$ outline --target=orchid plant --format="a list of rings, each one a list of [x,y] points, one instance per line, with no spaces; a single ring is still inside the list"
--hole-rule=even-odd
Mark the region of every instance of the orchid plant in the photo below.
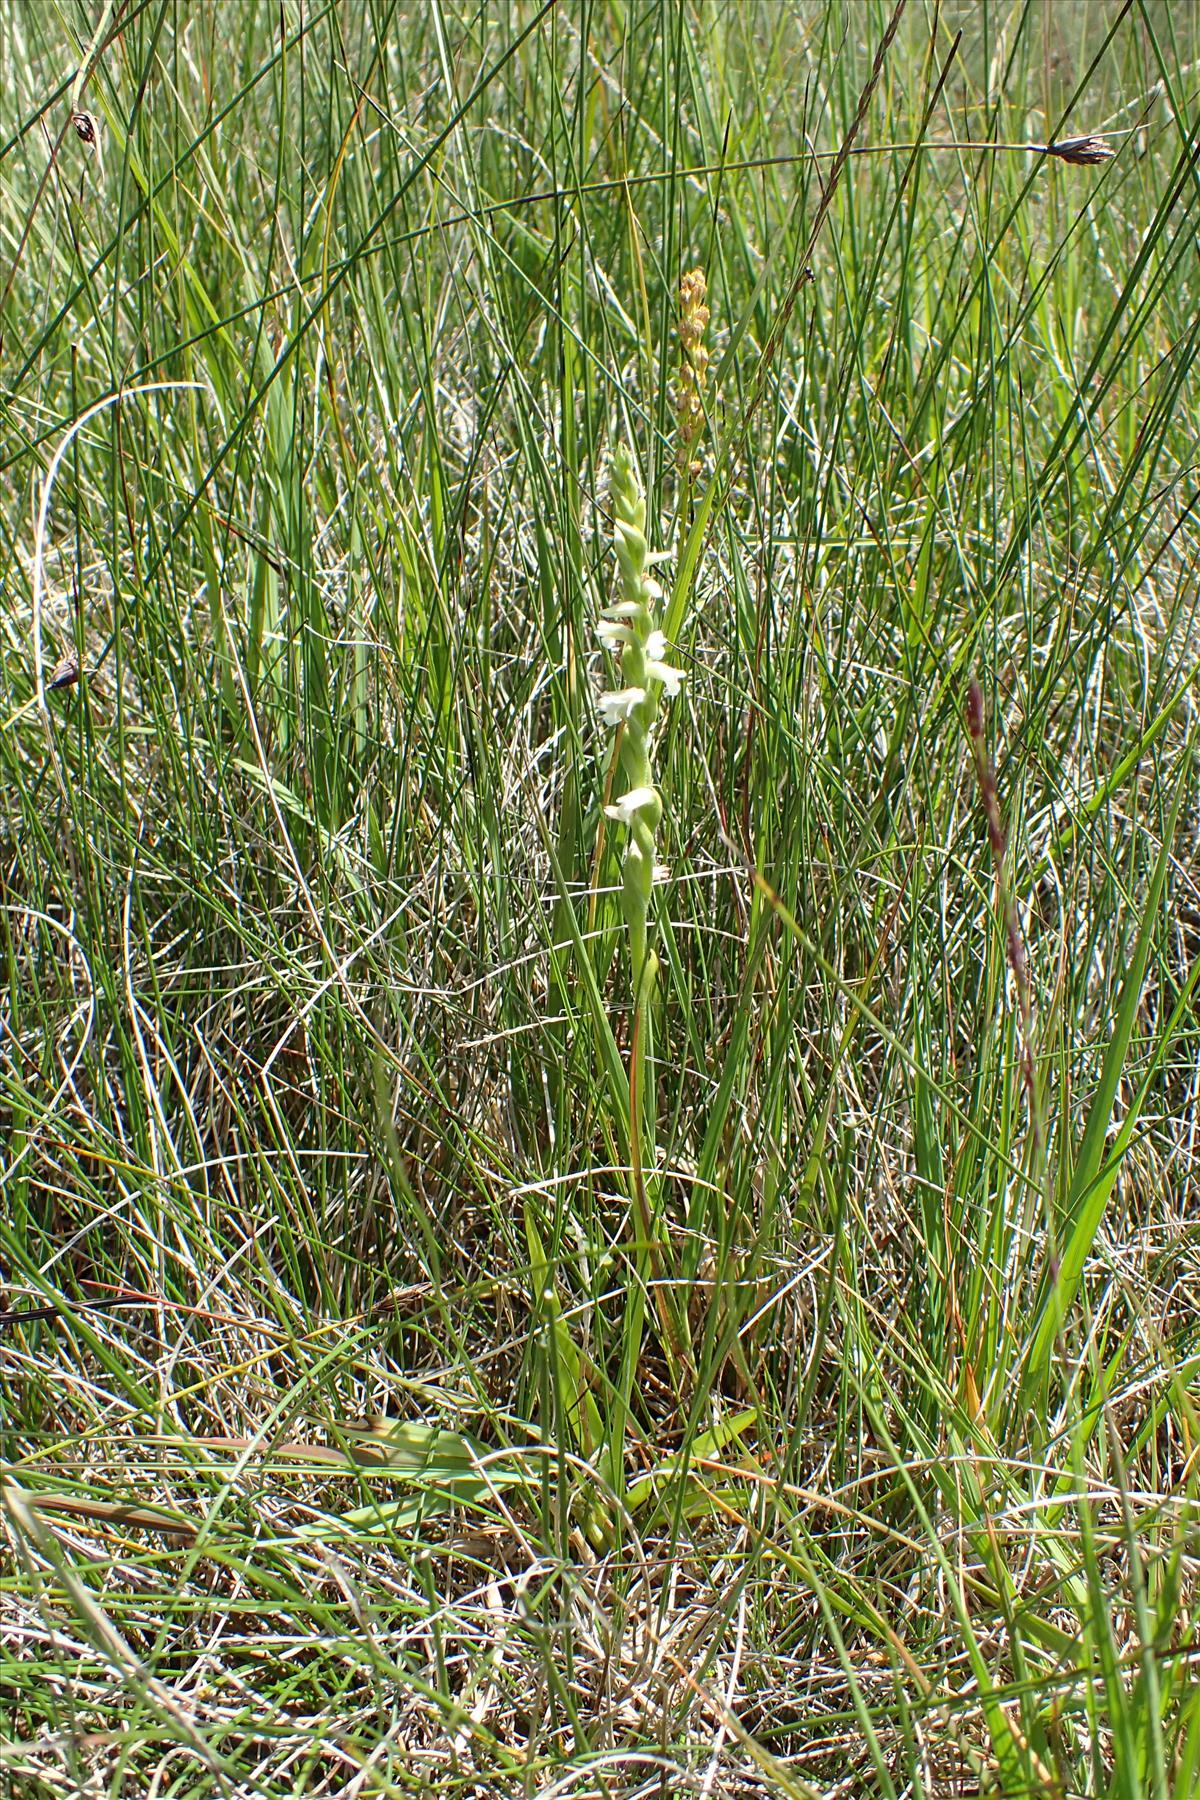
[[[649,552],[646,534],[646,504],[632,455],[623,444],[614,457],[611,500],[620,582],[619,597],[606,607],[597,632],[603,645],[618,655],[622,686],[601,696],[601,713],[608,725],[622,728],[616,777],[625,790],[605,809],[608,817],[628,829],[623,872],[623,911],[629,936],[635,1004],[643,1009],[657,971],[657,960],[647,946],[652,891],[656,870],[656,836],[663,805],[653,777],[653,735],[662,698],[677,695],[683,679],[681,671],[665,660],[666,644],[658,622],[663,590],[647,571],[656,558]]]
[[[621,684],[603,695],[599,704],[605,721],[619,731],[615,755],[614,802],[605,807],[606,817],[627,829],[623,865],[622,906],[629,941],[633,1008],[630,1048],[630,1141],[633,1194],[651,1275],[658,1273],[663,1242],[654,1204],[647,1196],[643,1168],[655,1166],[653,1070],[649,1006],[658,972],[658,958],[648,943],[652,895],[658,873],[657,834],[663,809],[653,767],[654,735],[662,700],[678,694],[683,678],[680,670],[666,660],[666,643],[660,622],[663,591],[648,569],[666,553],[650,553],[646,535],[646,501],[631,452],[622,444],[613,457],[611,504],[619,577],[619,595],[605,607],[597,632],[603,645],[618,657]],[[677,1368],[690,1360],[685,1328],[661,1281],[654,1282],[655,1299],[668,1357]]]

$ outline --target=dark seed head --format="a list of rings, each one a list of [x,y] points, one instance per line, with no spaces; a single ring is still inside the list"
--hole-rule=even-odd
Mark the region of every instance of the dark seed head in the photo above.
[[[1092,165],[1101,164],[1113,158],[1116,152],[1105,139],[1092,135],[1063,140],[1047,145],[1047,153],[1067,163],[1082,165]]]
[[[71,687],[78,682],[80,673],[78,663],[73,653],[68,653],[57,664],[47,679],[45,685],[48,692]]]

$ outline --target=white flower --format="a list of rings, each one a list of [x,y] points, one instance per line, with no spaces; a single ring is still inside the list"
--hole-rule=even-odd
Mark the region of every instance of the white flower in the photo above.
[[[634,632],[628,624],[602,619],[597,626],[597,636],[601,644],[607,648],[614,650],[634,642]]]
[[[604,608],[604,618],[612,620],[625,620],[638,618],[644,610],[640,602],[629,600],[612,602]]]
[[[614,804],[605,807],[605,813],[608,818],[630,826],[638,813],[647,808],[653,809],[657,804],[658,798],[655,788],[643,786],[630,790]]]
[[[659,660],[647,657],[646,670],[649,678],[661,682],[668,697],[672,697],[679,693],[684,677],[683,672],[677,668]]]
[[[666,645],[665,635],[662,631],[657,629],[651,631],[647,636],[644,647],[646,656],[651,659],[660,659],[665,655]]]
[[[617,725],[629,719],[635,708],[646,700],[646,690],[641,687],[630,687],[618,691],[605,693],[600,698],[600,709],[606,723],[610,725]]]

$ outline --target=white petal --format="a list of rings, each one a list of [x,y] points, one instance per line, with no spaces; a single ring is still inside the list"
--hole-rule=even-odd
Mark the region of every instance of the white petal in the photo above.
[[[647,674],[650,679],[661,682],[668,697],[672,697],[679,692],[684,678],[683,672],[674,666],[657,660],[647,659],[646,666]]]
[[[597,636],[602,645],[611,649],[626,645],[633,641],[634,633],[629,625],[604,619],[597,625]]]
[[[663,658],[666,648],[666,642],[664,634],[661,630],[653,630],[648,635],[645,645],[645,653],[648,658],[656,660]]]
[[[604,616],[609,619],[618,620],[637,618],[643,613],[643,608],[640,602],[624,600],[611,603],[604,608]]]
[[[622,723],[630,717],[635,708],[646,699],[645,689],[640,687],[631,687],[613,692],[607,692],[600,697],[600,710],[606,722],[611,725]]]
[[[655,805],[658,800],[657,792],[651,787],[639,787],[628,792],[614,804],[605,807],[606,816],[627,825],[632,823],[635,816],[646,807]]]

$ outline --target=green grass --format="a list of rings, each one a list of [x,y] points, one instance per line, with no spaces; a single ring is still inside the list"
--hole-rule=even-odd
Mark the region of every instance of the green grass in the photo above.
[[[901,7],[864,0],[295,4],[0,0],[0,534],[0,1169],[3,1781],[13,1795],[206,1795],[1191,1796],[1200,1780],[1197,1553],[1200,856],[1197,841],[1200,8],[1158,1]],[[655,1116],[630,1132],[631,999],[620,902],[621,832],[600,829],[612,755],[595,623],[616,589],[607,480],[622,439],[641,463],[683,693],[663,715],[654,939],[661,971],[641,1029]],[[710,285],[708,428],[691,491],[675,475],[678,280],[700,264]],[[1108,132],[1114,159],[1083,166],[1018,146]]]

